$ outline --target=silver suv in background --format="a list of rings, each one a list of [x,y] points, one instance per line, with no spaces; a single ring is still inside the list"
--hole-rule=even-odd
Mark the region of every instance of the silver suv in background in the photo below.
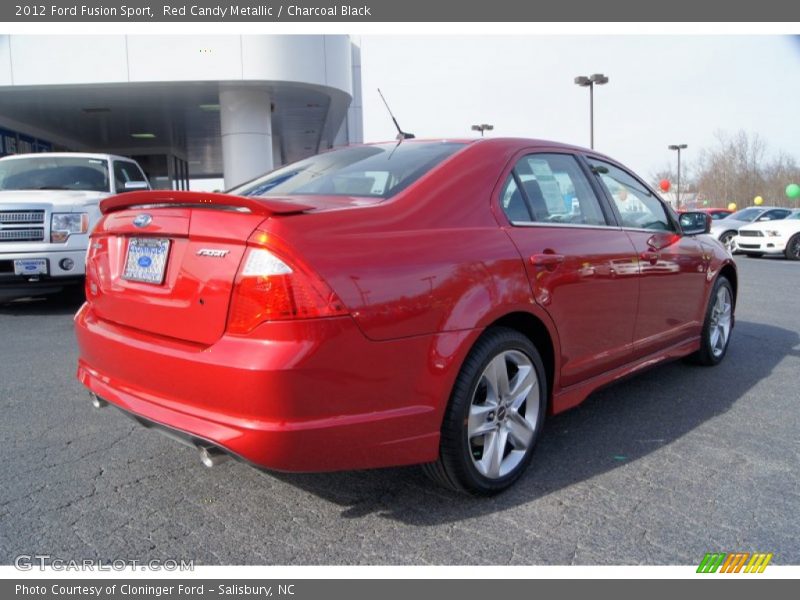
[[[85,256],[90,232],[100,217],[99,202],[108,196],[129,191],[150,189],[149,182],[139,165],[129,158],[105,154],[71,153],[43,153],[6,156],[0,159],[0,300],[59,292],[67,285],[83,283]]]

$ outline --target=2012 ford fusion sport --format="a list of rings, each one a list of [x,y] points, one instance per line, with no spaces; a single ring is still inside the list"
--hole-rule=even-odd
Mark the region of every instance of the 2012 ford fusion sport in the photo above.
[[[704,365],[715,365],[725,356],[734,322],[738,273],[728,251],[709,235],[709,216],[699,213],[674,214],[648,185],[618,162],[589,150],[539,140],[487,139],[468,141],[406,141],[337,149],[281,168],[223,194],[165,191],[128,193],[106,199],[87,254],[86,303],[75,317],[80,352],[78,375],[99,407],[111,403],[142,422],[199,448],[206,465],[231,455],[263,468],[286,471],[323,471],[421,463],[437,482],[460,491],[491,495],[518,480],[531,460],[545,417],[577,405],[597,388],[662,361],[687,356]]]

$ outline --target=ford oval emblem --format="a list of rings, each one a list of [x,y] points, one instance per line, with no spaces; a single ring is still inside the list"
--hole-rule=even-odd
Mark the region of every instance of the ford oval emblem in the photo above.
[[[146,268],[150,267],[152,263],[152,259],[148,256],[140,256],[137,262],[139,266],[139,267]]]
[[[133,221],[133,225],[137,227],[145,227],[151,223],[152,219],[151,215],[147,214],[141,214],[136,216]]]

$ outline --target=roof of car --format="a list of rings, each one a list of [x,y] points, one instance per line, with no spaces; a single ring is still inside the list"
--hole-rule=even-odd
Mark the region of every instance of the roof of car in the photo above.
[[[471,144],[494,145],[527,147],[528,146],[539,146],[556,147],[595,154],[602,155],[602,154],[594,150],[551,140],[533,138],[511,137],[485,137],[481,138],[414,138],[403,140],[403,143],[452,143]],[[385,141],[369,143],[364,145],[372,145],[396,143],[398,140],[385,140]]]
[[[135,162],[134,160],[128,157],[118,155],[102,153],[61,152],[44,152],[42,153],[33,153],[15,154],[4,156],[0,160],[9,160],[33,157],[42,157],[46,156],[51,157],[69,157],[95,159],[111,159],[124,160],[130,162]]]

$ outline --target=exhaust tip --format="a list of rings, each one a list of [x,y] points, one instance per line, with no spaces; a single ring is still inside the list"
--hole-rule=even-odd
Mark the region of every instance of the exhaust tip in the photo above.
[[[108,406],[108,402],[104,400],[92,392],[90,395],[91,399],[91,403],[93,407],[98,409],[103,408]]]
[[[229,455],[218,448],[212,447],[199,447],[200,458],[203,465],[208,468],[212,468],[229,459]]]

